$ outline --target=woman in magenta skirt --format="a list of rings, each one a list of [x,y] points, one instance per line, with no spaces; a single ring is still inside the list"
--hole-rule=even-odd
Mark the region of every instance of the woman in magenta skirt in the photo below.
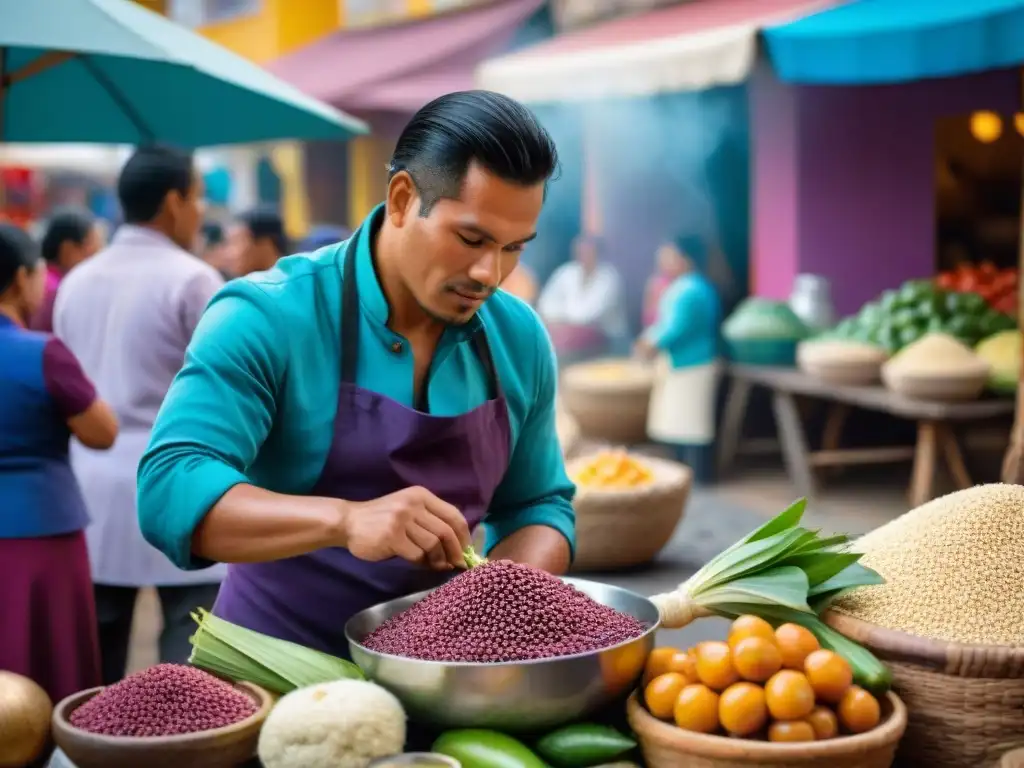
[[[46,269],[34,243],[24,231],[10,224],[0,224],[0,565],[0,668],[35,679],[55,701],[72,693],[101,683],[95,610],[84,532],[89,520],[67,458],[71,434],[93,449],[108,449],[116,438],[117,422],[110,408],[100,400],[72,354],[52,335],[26,330],[26,324],[44,298]]]

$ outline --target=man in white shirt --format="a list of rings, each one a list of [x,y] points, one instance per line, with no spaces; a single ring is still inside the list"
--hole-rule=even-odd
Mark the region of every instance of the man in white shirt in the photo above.
[[[157,586],[163,613],[163,629],[160,639],[160,661],[185,663],[191,648],[188,639],[196,627],[189,614],[197,607],[211,608],[226,568],[222,565],[186,573],[142,538],[136,511],[136,473],[156,416],[171,383],[183,364],[186,349],[203,310],[224,281],[214,268],[191,255],[202,220],[202,178],[195,172],[191,155],[158,146],[138,149],[122,170],[117,187],[125,220],[108,247],[75,269],[65,278],[57,295],[54,317],[55,334],[73,351],[105,400],[114,408],[122,428],[113,449],[100,453],[73,442],[70,456],[91,520],[86,532],[95,588],[104,681],[107,685],[123,677],[138,588]]]
[[[538,304],[538,310],[550,333],[560,364],[566,364],[606,354],[628,354],[628,331],[623,302],[622,282],[616,268],[601,259],[601,241],[593,236],[581,235],[573,242],[573,260],[559,267],[550,277],[541,293]]]

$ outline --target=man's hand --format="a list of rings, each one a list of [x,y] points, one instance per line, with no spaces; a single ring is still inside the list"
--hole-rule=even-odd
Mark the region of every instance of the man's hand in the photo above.
[[[657,349],[645,337],[641,336],[634,342],[633,351],[634,356],[642,360],[650,360],[656,355]]]
[[[422,487],[412,487],[366,502],[344,502],[342,529],[345,547],[358,559],[373,562],[381,561],[395,556],[442,571],[465,566],[462,550],[471,544],[470,532],[464,517],[460,511]]]

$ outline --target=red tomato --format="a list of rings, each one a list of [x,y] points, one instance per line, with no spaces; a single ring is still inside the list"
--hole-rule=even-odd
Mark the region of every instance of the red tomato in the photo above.
[[[956,277],[953,273],[942,273],[937,277],[936,282],[939,287],[946,290],[952,290],[956,283]]]
[[[960,277],[956,285],[956,290],[963,292],[975,292],[979,286],[978,278],[973,274],[965,274]]]
[[[998,271],[994,264],[990,261],[985,260],[979,267],[978,270],[979,275],[989,278],[995,276]]]

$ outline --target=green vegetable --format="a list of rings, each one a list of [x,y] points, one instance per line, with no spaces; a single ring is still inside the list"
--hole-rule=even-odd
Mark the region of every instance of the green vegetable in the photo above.
[[[536,744],[536,748],[541,757],[558,768],[588,768],[614,760],[627,753],[636,747],[635,741],[608,726],[597,724],[574,724],[559,729],[541,738]]]
[[[479,729],[451,730],[441,735],[433,744],[432,751],[452,757],[459,761],[464,768],[546,768],[545,763],[523,743],[508,735],[494,731]]]
[[[299,688],[344,679],[365,679],[360,668],[351,662],[296,644],[249,630],[217,617],[202,608],[192,615],[199,626],[190,641],[193,647],[189,662],[195,666],[232,681],[250,682],[276,693],[288,693]]]
[[[474,548],[471,546],[463,549],[463,555],[467,568],[470,569],[486,563],[489,561],[477,553]]]

